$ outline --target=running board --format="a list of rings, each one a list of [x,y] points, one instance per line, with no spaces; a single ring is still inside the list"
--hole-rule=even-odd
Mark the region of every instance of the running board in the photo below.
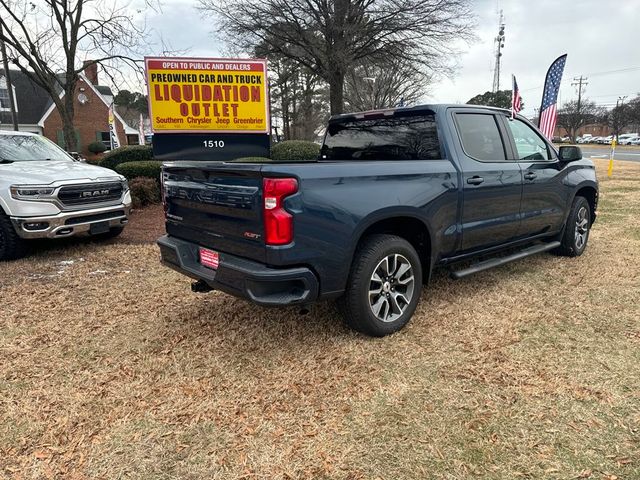
[[[456,279],[460,279],[469,275],[483,271],[488,269],[506,264],[510,262],[524,258],[533,255],[554,249],[562,244],[558,241],[554,241],[548,243],[540,244],[529,247],[507,256],[498,258],[494,258],[483,261],[461,270],[451,272],[451,278]]]

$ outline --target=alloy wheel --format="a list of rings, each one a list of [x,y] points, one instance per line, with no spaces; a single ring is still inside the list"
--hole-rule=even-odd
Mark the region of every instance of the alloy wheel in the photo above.
[[[583,206],[578,210],[575,227],[575,244],[577,249],[581,250],[585,244],[587,240],[589,229],[589,223],[588,212],[587,207]]]
[[[399,254],[391,254],[382,259],[375,268],[370,279],[369,296],[369,303],[371,310],[375,317],[384,322],[393,322],[401,316],[409,305],[413,297],[415,288],[415,280],[412,266],[407,258]]]

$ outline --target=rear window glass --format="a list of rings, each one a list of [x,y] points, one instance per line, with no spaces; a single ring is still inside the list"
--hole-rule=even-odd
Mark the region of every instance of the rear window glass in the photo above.
[[[334,160],[432,160],[441,159],[439,143],[434,115],[418,115],[376,119],[356,120],[329,124],[321,152],[321,159]]]
[[[494,115],[486,114],[456,114],[457,125],[463,148],[467,154],[475,159],[483,161],[502,161],[506,160],[506,156],[504,147]]]

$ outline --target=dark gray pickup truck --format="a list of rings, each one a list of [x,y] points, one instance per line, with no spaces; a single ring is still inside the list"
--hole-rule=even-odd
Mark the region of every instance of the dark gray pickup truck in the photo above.
[[[404,327],[414,313],[422,289],[437,266],[449,268],[454,279],[533,254],[551,250],[565,256],[580,256],[586,248],[590,228],[596,217],[598,186],[593,162],[581,158],[579,147],[565,146],[557,150],[527,120],[500,109],[454,105],[429,105],[333,116],[329,121],[319,157],[316,162],[258,163],[210,162],[177,162],[165,164],[162,175],[167,235],[158,240],[164,264],[195,279],[194,291],[217,289],[267,306],[305,305],[320,299],[338,299],[348,325],[368,335],[383,336]]]

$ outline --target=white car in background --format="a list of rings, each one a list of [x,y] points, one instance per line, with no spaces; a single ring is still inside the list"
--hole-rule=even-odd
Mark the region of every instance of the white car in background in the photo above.
[[[131,207],[131,199],[126,178],[111,170],[77,161],[55,144],[44,137],[31,133],[7,131],[0,131],[0,261],[18,258],[24,254],[29,240],[43,238],[52,239],[68,237],[83,233],[104,238],[114,237],[120,234],[127,222]]]
[[[622,145],[632,145],[634,140],[636,140],[640,139],[640,136],[636,135],[632,135],[628,136],[622,134],[619,138],[619,144]]]

